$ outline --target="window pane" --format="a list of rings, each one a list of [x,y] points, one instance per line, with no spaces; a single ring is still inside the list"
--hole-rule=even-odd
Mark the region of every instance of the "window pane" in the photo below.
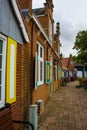
[[[40,81],[42,81],[42,62],[40,62]]]
[[[3,42],[4,41],[0,40],[0,54],[2,54],[3,46]]]
[[[0,55],[0,69],[2,69],[2,55]]]
[[[1,85],[1,76],[2,72],[0,70],[0,87]]]
[[[39,45],[37,43],[37,55],[39,50]]]
[[[42,47],[40,47],[40,57],[42,57]]]
[[[46,57],[48,61],[48,46],[46,49]]]
[[[0,87],[0,102],[1,100],[1,85]]]

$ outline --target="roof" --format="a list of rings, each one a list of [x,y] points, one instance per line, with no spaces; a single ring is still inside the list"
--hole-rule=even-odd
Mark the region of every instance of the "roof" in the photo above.
[[[62,64],[62,69],[67,71],[69,69],[67,68],[63,65]]]
[[[44,30],[39,21],[35,15],[32,15],[32,17],[34,21],[44,36],[50,45],[51,45],[50,41]]]
[[[33,12],[36,16],[41,15],[45,15],[45,8],[37,8],[32,10]]]
[[[67,68],[68,67],[69,59],[70,58],[63,58],[62,60],[62,64]]]
[[[17,19],[20,25],[22,32],[23,35],[26,42],[29,42],[29,39],[28,34],[25,27],[24,22],[23,20],[20,12],[16,1],[15,0],[11,0],[14,11]]]
[[[78,63],[74,63],[74,66],[87,66],[87,65],[82,64]]]

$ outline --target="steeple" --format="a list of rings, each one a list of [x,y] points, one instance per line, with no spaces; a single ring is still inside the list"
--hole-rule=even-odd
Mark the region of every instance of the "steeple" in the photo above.
[[[46,0],[46,3],[44,3],[45,7],[49,7],[47,8],[51,9],[52,13],[53,11],[54,5],[53,4],[53,0]]]
[[[60,23],[58,21],[56,24],[56,32],[54,36],[54,48],[57,53],[60,54],[60,42],[59,38],[60,34]]]

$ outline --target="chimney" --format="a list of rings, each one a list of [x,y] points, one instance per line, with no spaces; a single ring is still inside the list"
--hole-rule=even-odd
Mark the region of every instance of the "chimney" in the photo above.
[[[58,41],[59,41],[60,29],[60,23],[57,22],[56,25],[56,32],[55,36],[56,34],[55,40]]]
[[[56,25],[56,34],[59,38],[60,32],[60,23],[57,22]]]
[[[44,3],[45,9],[51,9],[52,13],[53,11],[54,5],[53,4],[53,0],[46,0],[46,3]]]

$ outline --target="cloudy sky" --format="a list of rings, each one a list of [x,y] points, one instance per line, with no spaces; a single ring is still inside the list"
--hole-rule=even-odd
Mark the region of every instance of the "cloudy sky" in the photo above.
[[[54,16],[55,26],[57,21],[58,22],[60,23],[60,31],[61,35],[60,36],[60,41],[62,44],[61,51],[65,57],[69,56],[69,54],[75,55],[76,53],[76,51],[72,49],[73,47],[73,46],[75,39],[76,34],[81,30],[86,30],[87,28],[87,0],[53,0],[54,6],[54,14],[53,14]],[[45,0],[33,0],[33,8],[38,7],[36,8],[40,7],[43,7],[43,3],[45,3]]]

